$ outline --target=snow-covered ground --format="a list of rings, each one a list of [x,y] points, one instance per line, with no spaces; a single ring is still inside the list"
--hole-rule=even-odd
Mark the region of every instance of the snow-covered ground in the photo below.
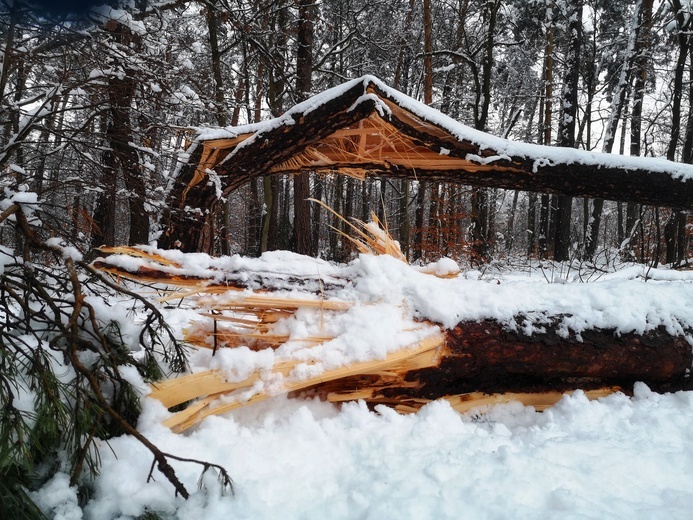
[[[144,484],[152,461],[148,452],[130,437],[115,438],[102,452],[103,466],[94,497],[84,511],[85,519],[135,518],[147,508],[183,519],[404,519],[408,518],[529,519],[689,519],[693,506],[693,391],[659,396],[643,386],[637,386],[634,399],[618,394],[591,402],[578,392],[542,414],[518,404],[501,405],[476,413],[460,415],[443,402],[435,402],[414,415],[403,416],[383,407],[372,413],[361,403],[345,404],[340,411],[326,403],[275,398],[224,417],[211,417],[189,435],[175,435],[158,423],[165,413],[154,401],[148,402],[139,429],[166,451],[223,464],[235,479],[236,495],[222,496],[212,474],[203,482],[208,489],[195,492],[187,502],[173,496],[172,487],[160,474],[155,482]],[[58,476],[42,494],[42,503],[64,520],[81,518],[74,493],[67,488],[67,476]],[[194,464],[173,463],[187,487],[195,490],[201,469]]]
[[[363,402],[347,403],[339,408],[328,403],[277,396],[221,416],[213,416],[185,434],[174,434],[160,423],[170,415],[157,400],[145,399],[139,430],[166,452],[223,465],[235,480],[235,495],[223,494],[211,470],[205,474],[199,490],[200,466],[191,463],[171,462],[192,496],[188,501],[175,497],[173,487],[156,471],[154,481],[146,482],[152,461],[150,453],[131,437],[116,438],[101,447],[102,471],[95,483],[94,495],[83,510],[77,506],[76,491],[69,489],[67,476],[59,475],[35,495],[46,512],[64,520],[134,518],[148,511],[178,519],[333,519],[476,518],[519,519],[558,518],[689,519],[693,510],[693,392],[659,395],[638,383],[631,398],[619,393],[591,402],[579,391],[541,414],[516,402],[459,414],[445,402],[433,402],[414,415],[400,415],[382,406],[370,412]],[[677,335],[693,322],[693,272],[630,266],[611,273],[576,271],[563,266],[521,271],[467,271],[452,279],[439,279],[390,258],[365,255],[339,270],[320,262],[321,277],[344,275],[354,284],[336,289],[330,297],[400,305],[406,312],[402,319],[427,318],[448,327],[463,319],[495,318],[505,323],[519,312],[539,317],[542,312],[566,316],[565,330],[576,333],[594,326],[641,332],[662,325]],[[257,260],[235,258],[243,269],[287,270],[316,269],[317,261],[301,266],[298,258],[275,252]],[[189,317],[183,309],[167,310],[170,323],[180,332]],[[378,320],[375,315],[358,338],[377,337]],[[336,327],[335,349],[348,344]],[[198,355],[191,358],[201,366],[210,358]],[[202,270],[208,260],[197,256],[195,263]]]

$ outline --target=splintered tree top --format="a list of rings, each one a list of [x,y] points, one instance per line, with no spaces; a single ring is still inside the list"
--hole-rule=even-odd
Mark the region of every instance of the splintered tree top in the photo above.
[[[258,177],[280,173],[298,173],[305,171],[342,173],[360,178],[370,175],[448,182],[467,185],[590,197],[693,210],[693,166],[655,158],[640,158],[521,143],[499,138],[470,128],[387,86],[373,76],[364,76],[323,92],[297,105],[278,118],[254,124],[228,128],[200,130],[189,152],[189,160],[175,176],[162,222],[165,229],[158,242],[163,247],[178,247],[186,251],[209,250],[213,235],[216,205],[224,195]]]
[[[522,143],[496,137],[464,125],[386,85],[375,76],[363,76],[321,93],[295,106],[278,118],[254,124],[222,129],[206,129],[199,132],[192,160],[196,168],[187,175],[185,194],[209,176],[209,170],[215,170],[209,192],[228,192],[254,177],[275,173],[295,173],[303,171],[336,172],[362,178],[368,174],[438,180],[463,184],[594,197],[684,208],[693,208],[693,166],[657,158],[633,157]]]

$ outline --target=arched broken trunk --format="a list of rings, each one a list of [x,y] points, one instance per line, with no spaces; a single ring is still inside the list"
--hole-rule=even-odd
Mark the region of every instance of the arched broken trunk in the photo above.
[[[209,251],[214,233],[214,212],[220,198],[254,178],[266,175],[307,171],[343,173],[361,178],[371,175],[430,180],[471,185],[616,200],[683,209],[693,209],[693,166],[652,158],[637,158],[513,142],[471,129],[385,85],[377,78],[366,76],[329,90],[296,106],[280,117],[266,122],[199,134],[189,160],[176,177],[169,198],[159,245],[165,248],[177,246],[186,251]]]

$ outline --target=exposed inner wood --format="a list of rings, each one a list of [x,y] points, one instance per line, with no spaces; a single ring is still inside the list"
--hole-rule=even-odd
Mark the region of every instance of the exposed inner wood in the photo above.
[[[353,126],[340,129],[329,136],[299,151],[283,162],[272,167],[270,173],[294,173],[306,170],[318,172],[329,172],[336,171],[363,180],[370,170],[390,170],[394,165],[410,170],[440,170],[480,172],[491,172],[501,169],[497,164],[482,164],[442,153],[414,140],[383,119],[376,111]],[[206,169],[214,169],[239,143],[251,136],[245,134],[236,138],[211,140],[203,142],[203,150],[195,173],[184,194],[207,177]],[[435,126],[420,119],[388,101],[391,111],[413,128],[434,136],[442,141],[459,147],[459,142],[451,140],[450,136]],[[234,172],[222,170],[222,175]],[[514,169],[505,165],[503,169]],[[519,166],[516,171],[521,171]]]
[[[531,406],[538,411],[543,411],[552,406],[562,399],[565,394],[572,395],[574,391],[559,392],[554,391],[546,392],[518,393],[513,392],[489,394],[477,392],[447,396],[442,398],[450,403],[451,407],[461,413],[465,413],[477,408],[513,402],[519,402],[526,406]],[[412,413],[417,411],[423,406],[432,401],[424,399],[418,399],[403,402],[394,406],[395,410],[401,413]],[[585,398],[593,400],[621,391],[621,387],[605,387],[597,389],[584,391]]]
[[[213,169],[222,162],[222,161],[236,146],[247,139],[251,134],[243,134],[235,138],[224,138],[204,141],[200,158],[191,181],[190,181],[183,194],[184,199],[190,190],[208,177],[207,170]]]
[[[373,98],[364,100],[364,85],[358,84],[336,98],[304,114],[292,113],[293,124],[281,124],[268,129],[257,140],[242,147],[236,146],[251,135],[245,134],[233,139],[206,141],[191,154],[189,165],[183,167],[174,181],[163,220],[165,230],[158,243],[163,248],[177,247],[185,251],[210,251],[214,240],[214,218],[219,199],[217,189],[221,187],[222,197],[255,178],[274,173],[299,173],[303,171],[336,172],[361,179],[368,175],[376,175],[462,184],[472,186],[498,188],[597,198],[684,209],[693,208],[693,180],[684,181],[673,173],[649,170],[644,162],[636,168],[576,162],[563,163],[521,156],[491,158],[504,152],[482,147],[474,141],[455,135],[406,109],[372,84],[366,90]],[[221,186],[205,181],[211,168],[218,174]],[[467,160],[471,153],[478,160]]]
[[[185,402],[194,394],[201,397],[200,391],[212,392],[216,389],[223,388],[220,392],[212,394],[166,420],[163,424],[176,432],[181,432],[197,424],[210,415],[222,414],[248,404],[268,399],[272,394],[265,391],[257,393],[246,399],[241,396],[237,398],[228,393],[250,387],[259,379],[259,374],[255,373],[247,380],[237,383],[227,383],[217,376],[200,376],[193,380],[184,381],[172,388],[165,388],[159,391],[165,394],[175,392],[175,397],[165,397],[166,402]],[[408,360],[412,359],[412,366],[419,367],[423,364],[434,366],[440,362],[440,350],[445,342],[445,335],[435,334],[420,341],[410,349],[399,350],[391,353],[383,360],[375,360],[352,364],[323,372],[316,376],[294,381],[287,377],[298,361],[289,362],[273,368],[272,373],[282,375],[287,378],[283,386],[285,391],[293,392],[322,383],[360,374],[377,373],[388,369],[409,370]],[[198,385],[198,380],[204,381],[204,385]]]
[[[477,165],[461,158],[445,156],[413,140],[382,119],[379,113],[375,112],[367,118],[360,121],[356,127],[343,128],[296,154],[288,160],[272,168],[272,173],[294,172],[309,169],[316,171],[331,171],[347,167],[347,173],[363,180],[366,172],[358,169],[358,165],[366,165],[371,168],[378,165],[386,169],[394,165],[412,169],[430,169],[434,164],[437,169],[458,169],[473,168],[481,170],[492,170],[491,166]]]

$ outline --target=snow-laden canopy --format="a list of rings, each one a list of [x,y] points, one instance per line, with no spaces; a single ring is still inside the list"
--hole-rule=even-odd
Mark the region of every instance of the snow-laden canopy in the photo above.
[[[426,179],[472,185],[629,201],[668,207],[693,208],[693,166],[657,158],[642,158],[523,143],[502,139],[466,126],[386,85],[376,77],[367,75],[328,90],[295,106],[279,117],[263,122],[235,127],[199,130],[187,165],[177,174],[169,205],[170,211],[163,246],[178,240],[186,250],[198,249],[205,225],[198,209],[209,214],[220,197],[252,179],[263,175],[306,171],[343,173],[363,179],[368,174],[417,179]],[[197,214],[192,221],[180,212],[185,209]]]

